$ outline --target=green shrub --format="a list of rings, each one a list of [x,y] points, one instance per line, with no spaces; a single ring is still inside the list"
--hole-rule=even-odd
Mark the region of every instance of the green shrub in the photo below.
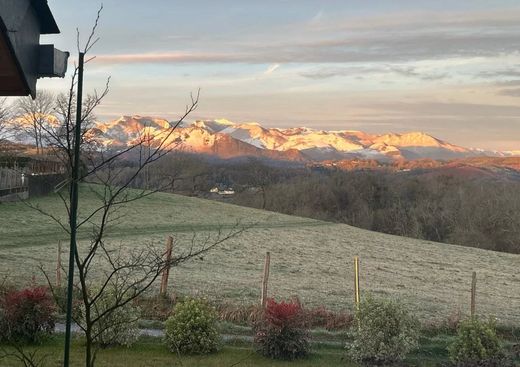
[[[141,314],[139,308],[131,303],[127,304],[109,312],[102,316],[93,326],[93,330],[94,342],[103,348],[120,345],[130,347],[138,340],[139,334],[139,329],[138,322]],[[115,288],[107,287],[96,301],[91,310],[91,319],[96,319],[115,304],[117,294]],[[96,294],[98,290],[93,288],[92,294]],[[85,314],[82,309],[81,314]]]
[[[353,360],[358,362],[376,364],[392,363],[402,361],[410,351],[414,350],[418,345],[420,326],[418,320],[407,312],[402,305],[395,301],[387,300],[376,300],[372,298],[368,298],[361,302],[359,309],[356,313],[356,319],[352,327],[351,336],[353,342],[347,343],[347,354]]]
[[[197,299],[189,299],[176,304],[171,315],[165,322],[165,342],[169,349],[174,353],[195,354],[205,354],[217,351],[220,343],[220,336],[216,327],[217,316],[216,312],[208,303],[203,300]]]
[[[310,347],[308,337],[308,333],[305,327],[305,321],[302,309],[300,304],[296,302],[282,302],[278,303],[269,298],[262,319],[255,326],[255,337],[254,341],[258,352],[263,355],[269,358],[291,360],[304,357],[308,354]]]
[[[500,359],[503,355],[499,340],[496,331],[496,324],[491,318],[488,322],[484,322],[474,317],[461,322],[457,330],[457,336],[454,342],[449,348],[449,352],[451,360],[456,363],[462,362],[464,363],[481,362],[496,359]]]

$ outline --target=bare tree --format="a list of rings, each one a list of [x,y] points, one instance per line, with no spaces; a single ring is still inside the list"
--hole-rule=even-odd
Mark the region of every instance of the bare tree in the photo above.
[[[175,266],[207,252],[243,231],[238,224],[224,231],[220,229],[203,237],[194,236],[186,251],[168,262],[164,261],[162,248],[146,243],[124,251],[104,239],[111,228],[116,226],[122,215],[122,208],[172,185],[171,181],[167,179],[152,190],[139,190],[131,189],[133,183],[149,166],[171,152],[178,144],[172,137],[173,132],[198,105],[199,94],[193,95],[185,110],[176,123],[158,134],[141,134],[138,139],[127,146],[116,150],[97,145],[99,136],[89,126],[94,110],[108,93],[109,80],[102,92],[87,97],[81,110],[83,115],[79,120],[81,124],[85,122],[85,126],[78,127],[73,117],[76,112],[74,105],[76,98],[74,91],[80,70],[81,64],[73,71],[70,89],[67,94],[59,96],[56,109],[60,123],[58,128],[43,129],[48,133],[58,155],[69,168],[66,183],[55,189],[68,215],[67,221],[60,220],[58,216],[28,202],[30,206],[54,220],[72,237],[75,231],[88,227],[91,234],[88,243],[74,248],[73,258],[78,281],[74,285],[79,295],[82,308],[82,317],[73,316],[85,335],[85,367],[95,366],[97,347],[96,342],[104,329],[111,328],[110,315],[133,301],[149,289],[166,267]],[[88,190],[98,198],[99,205],[89,213],[82,209],[76,221],[73,217],[73,191],[79,181],[85,182],[78,189],[79,194]],[[78,35],[78,50],[82,56],[87,55],[97,41],[96,32],[102,6],[84,48],[80,48]],[[75,150],[79,144],[81,173],[76,180],[72,172],[77,168]],[[123,176],[123,163],[130,158],[133,162],[132,172]],[[108,305],[103,296],[109,291],[116,295]],[[48,275],[42,267],[52,292],[57,294]],[[80,141],[75,140],[75,133],[80,127]],[[86,59],[86,66],[91,59]]]
[[[74,89],[76,85],[77,81],[78,72],[76,68],[72,75],[70,87],[67,92],[57,94],[53,108],[53,115],[57,122],[52,124],[46,124],[42,126],[43,134],[43,140],[46,146],[50,148],[54,156],[58,158],[68,171],[72,171],[72,167],[74,148],[74,144],[73,140],[76,123],[75,121],[76,115],[77,98]],[[109,92],[109,86],[110,78],[108,78],[103,90],[99,92],[96,90],[82,101],[81,126],[81,143],[83,152],[93,153],[98,148],[92,132],[96,121],[96,117],[93,110],[99,105]]]
[[[261,209],[266,209],[267,201],[267,190],[268,186],[273,184],[274,178],[272,172],[273,170],[262,162],[262,161],[256,158],[250,158],[248,163],[253,173],[252,177],[252,181],[254,185],[258,188],[261,194],[262,200]]]
[[[4,98],[5,99],[0,99],[0,138],[4,137],[4,133],[5,134],[7,130],[8,122],[11,116],[11,112],[7,104],[7,100]]]
[[[15,127],[16,133],[22,136],[28,137],[34,141],[36,148],[37,154],[41,154],[43,152],[43,148],[45,141],[45,132],[50,129],[51,126],[56,123],[55,119],[53,115],[55,98],[53,94],[45,90],[43,91],[38,91],[35,99],[34,100],[30,97],[23,97],[18,100],[16,104],[17,115]]]

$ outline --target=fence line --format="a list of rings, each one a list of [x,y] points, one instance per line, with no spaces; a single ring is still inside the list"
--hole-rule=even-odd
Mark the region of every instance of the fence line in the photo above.
[[[24,174],[18,171],[11,169],[4,168],[0,168],[0,192],[4,192],[7,194],[14,192],[24,191],[28,186],[28,181]]]
[[[26,162],[10,161],[0,161],[0,169],[10,169],[28,175],[36,175],[57,174],[61,174],[65,173],[65,167],[62,162],[58,161],[50,160],[30,160]]]

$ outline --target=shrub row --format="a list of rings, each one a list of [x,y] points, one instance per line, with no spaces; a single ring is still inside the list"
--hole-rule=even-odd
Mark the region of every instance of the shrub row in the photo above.
[[[379,365],[399,362],[405,359],[408,353],[412,351],[418,346],[420,326],[418,320],[407,312],[397,301],[383,300],[376,300],[370,297],[362,301],[356,314],[355,324],[351,332],[351,340],[347,345],[347,353],[352,360],[369,365]],[[448,366],[453,367],[505,367],[515,365],[503,352],[496,330],[495,320],[483,321],[476,317],[471,318],[457,322],[457,334],[453,342],[448,349],[451,362]]]
[[[353,325],[350,329],[349,341],[346,346],[347,354],[351,360],[365,364],[376,365],[400,362],[419,345],[420,323],[399,302],[388,300],[379,300],[369,297],[360,303],[354,319],[346,317],[340,319],[341,328]],[[251,309],[241,316],[249,314],[249,320],[253,319],[254,342],[257,352],[269,358],[291,360],[307,356],[310,350],[309,327],[326,324],[337,317],[322,308],[305,311],[298,300],[277,302],[273,299],[268,299],[265,309],[257,308]],[[6,289],[0,293],[0,342],[10,341],[28,343],[37,343],[54,330],[56,305],[45,287],[30,287],[22,290]],[[202,299],[186,299],[175,304],[165,324],[165,343],[172,352],[187,354],[203,354],[216,352],[222,343],[217,327],[218,314],[216,309]],[[449,348],[451,366],[462,367],[485,366],[508,366],[512,364],[503,353],[493,320],[483,321],[474,317],[458,322],[456,338]],[[107,315],[98,323],[97,342],[101,347],[116,345],[132,345],[137,339],[140,310],[138,306],[130,304]],[[95,311],[102,314],[105,305],[110,305],[115,294],[106,291],[98,301]],[[115,325],[108,329],[103,325]]]

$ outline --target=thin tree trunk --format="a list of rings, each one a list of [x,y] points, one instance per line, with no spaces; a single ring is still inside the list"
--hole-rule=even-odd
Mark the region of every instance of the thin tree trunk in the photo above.
[[[36,149],[37,154],[39,154],[39,145],[37,129],[36,124],[33,125],[34,130],[34,134]]]
[[[85,357],[85,366],[88,367],[94,367],[94,362],[92,358],[92,347],[93,343],[92,336],[92,329],[90,325],[89,324],[86,328],[85,334],[86,338],[86,345],[85,352],[86,350]]]

